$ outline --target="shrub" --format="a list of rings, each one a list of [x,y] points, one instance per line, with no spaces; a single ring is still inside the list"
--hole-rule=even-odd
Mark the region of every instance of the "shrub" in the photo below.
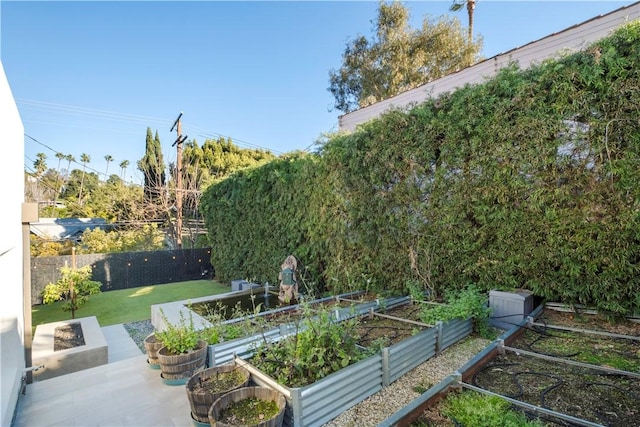
[[[433,324],[437,321],[446,321],[456,319],[466,319],[472,316],[474,323],[474,329],[483,337],[488,338],[492,335],[489,323],[489,315],[491,311],[487,304],[488,299],[485,293],[480,291],[475,285],[470,285],[465,289],[458,292],[451,292],[446,295],[446,305],[426,306],[420,311],[420,317],[422,321],[429,324]]]

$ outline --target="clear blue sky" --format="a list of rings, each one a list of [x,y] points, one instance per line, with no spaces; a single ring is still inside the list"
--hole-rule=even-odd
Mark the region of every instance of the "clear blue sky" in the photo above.
[[[102,175],[107,171],[106,154],[114,158],[107,172],[120,174],[119,162],[130,161],[125,180],[141,183],[142,177],[135,164],[144,156],[146,127],[159,132],[165,163],[174,162],[176,133],[169,130],[182,110],[183,133],[202,144],[207,138],[229,137],[242,148],[267,148],[275,154],[309,148],[322,134],[337,130],[339,111],[332,110],[333,98],[329,90],[329,70],[340,68],[345,44],[361,34],[371,39],[378,1],[242,1],[42,2],[1,0],[0,5],[1,60],[25,127],[25,168],[31,169],[37,153],[46,154],[48,167],[59,167],[54,153],[72,154],[78,161],[84,152],[92,159],[87,167]],[[630,4],[635,1],[509,1],[479,0],[475,12],[474,33],[484,38],[483,56],[490,57]],[[467,11],[449,12],[450,1],[404,1],[411,14],[413,28],[420,28],[423,18],[453,14],[467,27]]]

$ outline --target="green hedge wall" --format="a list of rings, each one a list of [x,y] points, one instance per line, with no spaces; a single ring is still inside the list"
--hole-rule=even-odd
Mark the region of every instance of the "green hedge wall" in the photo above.
[[[544,298],[574,304],[586,304],[611,313],[628,314],[640,309],[640,215],[640,22],[632,22],[583,51],[521,70],[514,64],[480,85],[467,86],[405,111],[392,111],[365,124],[353,133],[330,137],[318,154],[291,156],[233,176],[209,188],[203,197],[203,212],[208,225],[213,265],[222,279],[244,277],[275,283],[281,261],[292,252],[307,266],[306,277],[316,288],[336,292],[365,288],[377,291],[406,291],[408,282],[418,283],[436,295],[473,283],[485,290],[525,288]]]

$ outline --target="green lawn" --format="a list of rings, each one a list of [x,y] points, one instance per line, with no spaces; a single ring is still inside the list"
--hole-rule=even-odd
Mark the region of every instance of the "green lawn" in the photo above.
[[[150,305],[197,298],[231,291],[230,287],[211,280],[197,280],[168,284],[156,285],[120,290],[104,292],[90,296],[89,301],[76,311],[76,318],[96,316],[100,326],[105,326],[149,319],[151,318]],[[71,313],[62,310],[61,301],[51,304],[32,306],[32,325],[35,329],[36,325],[71,319]]]

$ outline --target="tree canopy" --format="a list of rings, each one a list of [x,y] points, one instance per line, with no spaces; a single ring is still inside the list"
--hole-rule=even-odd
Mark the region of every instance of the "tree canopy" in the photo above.
[[[164,191],[166,177],[165,170],[165,166],[163,158],[159,136],[157,130],[153,138],[151,129],[147,127],[146,142],[146,147],[145,156],[138,163],[138,168],[144,175],[144,194],[146,199],[156,201],[160,200]]]
[[[375,34],[370,40],[361,35],[348,43],[342,56],[344,62],[340,68],[329,72],[330,87],[328,89],[335,98],[334,108],[345,113],[370,105],[454,72],[473,64],[479,57],[482,45],[481,38],[474,42],[468,39],[466,34],[457,18],[443,17],[436,20],[428,16],[424,18],[421,29],[412,29],[409,24],[410,15],[408,10],[399,0],[389,4],[380,1],[377,20],[373,21]]]

